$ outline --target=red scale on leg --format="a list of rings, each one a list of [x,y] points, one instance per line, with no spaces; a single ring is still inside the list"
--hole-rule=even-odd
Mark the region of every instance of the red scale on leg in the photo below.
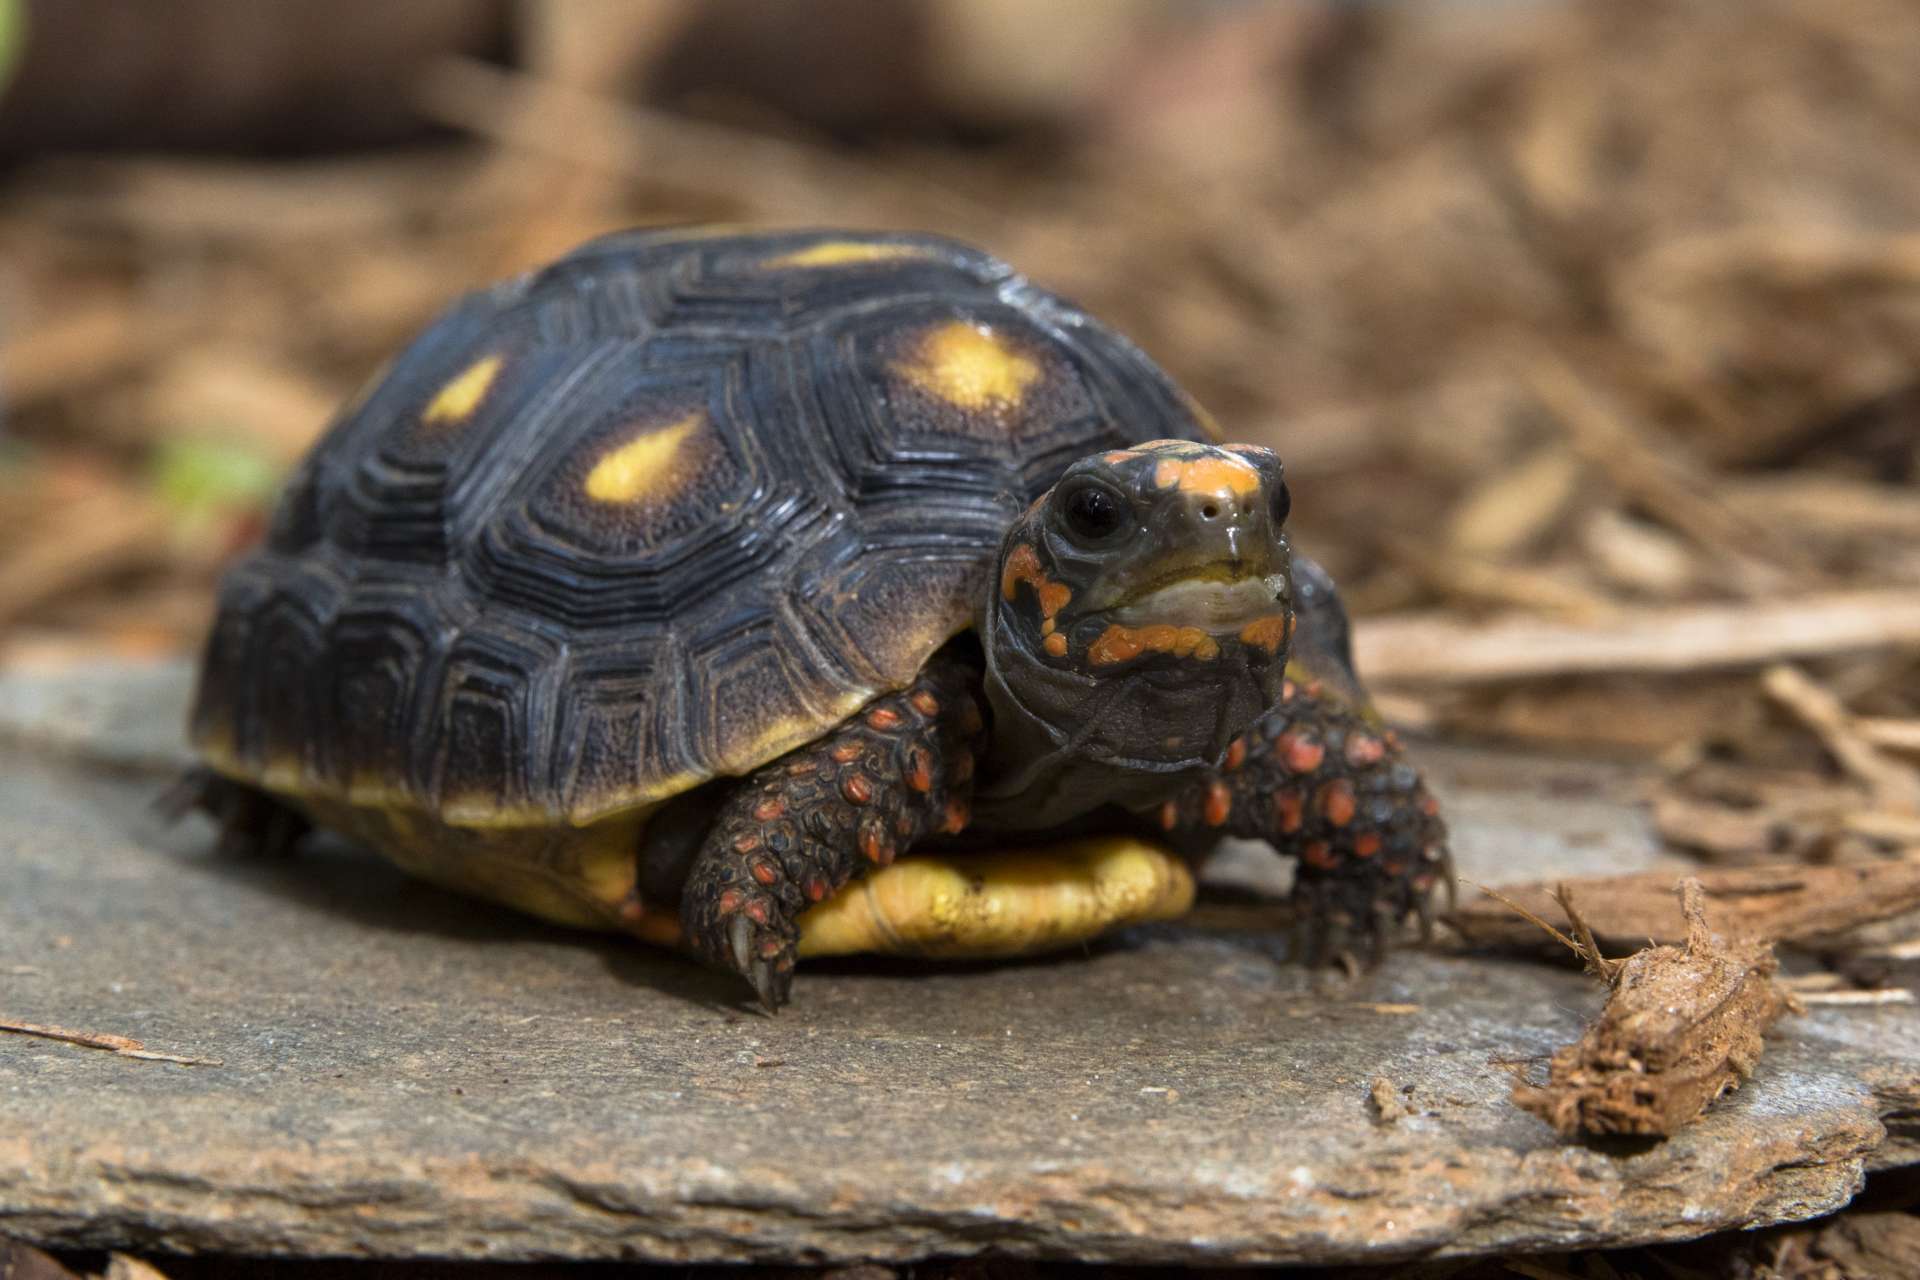
[[[877,702],[834,733],[760,770],[723,800],[681,892],[681,918],[686,937],[707,958],[746,977],[769,1010],[784,1003],[795,959],[799,914],[855,877],[891,863],[899,853],[935,830],[957,833],[968,824],[973,755],[985,723],[969,692],[978,683],[979,673],[956,661],[935,659],[912,691]]]

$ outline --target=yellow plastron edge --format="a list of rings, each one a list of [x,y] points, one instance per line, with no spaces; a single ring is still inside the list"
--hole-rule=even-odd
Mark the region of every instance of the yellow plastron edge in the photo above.
[[[850,885],[801,916],[800,957],[872,953],[947,958],[996,957],[1038,953],[1070,946],[1124,925],[1179,917],[1191,908],[1196,888],[1188,865],[1162,846],[1131,838],[1103,837],[992,853],[907,857]]]

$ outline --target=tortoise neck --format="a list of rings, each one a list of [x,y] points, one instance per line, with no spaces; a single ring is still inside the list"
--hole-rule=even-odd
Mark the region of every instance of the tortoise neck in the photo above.
[[[1204,685],[1149,676],[1097,677],[1045,663],[1028,654],[993,609],[985,625],[985,690],[993,715],[988,765],[975,789],[976,823],[997,829],[1021,830],[1053,827],[1111,804],[1137,811],[1157,806],[1221,759],[1232,739],[1264,712],[1270,701],[1258,680],[1226,673]]]

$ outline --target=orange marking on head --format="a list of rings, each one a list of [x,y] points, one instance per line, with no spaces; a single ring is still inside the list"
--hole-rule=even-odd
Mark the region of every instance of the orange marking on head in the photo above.
[[[1204,812],[1204,818],[1208,825],[1216,827],[1223,825],[1230,815],[1232,804],[1231,792],[1224,782],[1216,779],[1209,786]]]
[[[846,742],[835,747],[830,753],[833,760],[839,763],[849,763],[858,758],[861,753],[861,746],[855,742]]]
[[[872,799],[872,784],[864,775],[856,772],[848,775],[842,782],[841,790],[844,797],[851,803],[862,806]]]
[[[1042,568],[1037,553],[1031,544],[1021,543],[1008,554],[1003,570],[1001,588],[1003,599],[1010,602],[1015,600],[1019,584],[1025,583],[1034,590],[1039,601],[1043,618],[1049,622],[1073,597],[1070,588],[1051,579]]]
[[[1122,462],[1141,457],[1139,451],[1131,449],[1122,449],[1110,451],[1102,455],[1102,461],[1110,465],[1116,465]]]
[[[1333,869],[1339,865],[1340,859],[1327,841],[1316,840],[1307,842],[1302,848],[1300,855],[1302,861],[1316,868],[1326,870]]]
[[[890,731],[897,729],[903,722],[903,718],[896,712],[884,706],[870,711],[866,718],[868,725],[877,730]]]
[[[786,808],[785,800],[775,795],[762,801],[752,811],[754,819],[761,821],[771,821],[779,818],[784,815]]]
[[[1089,648],[1089,660],[1098,667],[1131,660],[1146,652],[1161,652],[1205,661],[1218,657],[1218,643],[1207,633],[1198,627],[1176,627],[1171,624],[1153,624],[1137,628],[1111,623]]]
[[[751,868],[751,876],[762,885],[772,885],[778,877],[775,869],[770,863],[763,861],[756,861]]]
[[[964,802],[957,800],[951,800],[946,807],[945,818],[942,829],[946,834],[957,834],[965,828],[970,820],[970,810]]]
[[[1357,858],[1368,858],[1375,856],[1381,848],[1381,836],[1376,832],[1368,832],[1354,838],[1351,849]],[[1396,868],[1390,865],[1387,870],[1397,873]],[[1397,869],[1404,871],[1403,867]]]
[[[1177,804],[1171,799],[1162,804],[1159,810],[1158,819],[1163,830],[1171,831],[1178,825],[1179,817],[1179,810]]]
[[[760,837],[757,833],[749,832],[735,838],[733,846],[736,851],[742,853],[749,853],[760,846]]]
[[[1261,485],[1260,474],[1251,464],[1234,455],[1210,453],[1193,459],[1170,457],[1162,459],[1155,465],[1154,482],[1159,488],[1175,488],[1184,492],[1206,493],[1245,498],[1257,493]]]
[[[1043,642],[1043,648],[1051,657],[1064,657],[1068,651],[1068,643],[1065,635],[1057,632],[1046,636]]]
[[[1288,642],[1292,629],[1292,618],[1290,614],[1282,613],[1257,619],[1245,625],[1239,633],[1240,640],[1248,646],[1261,648],[1270,654],[1275,654]]]
[[[909,766],[906,779],[910,787],[916,791],[924,793],[931,789],[932,781],[931,763],[928,755],[923,749],[915,748],[909,755]]]
[[[931,693],[924,690],[915,690],[909,697],[910,704],[923,715],[930,716],[938,715],[940,708],[940,703]]]
[[[1245,761],[1247,750],[1246,740],[1242,737],[1233,739],[1230,743],[1223,761],[1223,767],[1228,771],[1234,771],[1239,769]]]

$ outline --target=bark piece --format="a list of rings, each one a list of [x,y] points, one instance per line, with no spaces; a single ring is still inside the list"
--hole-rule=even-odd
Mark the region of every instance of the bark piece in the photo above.
[[[1833,952],[1884,946],[1901,938],[1920,938],[1920,864],[1889,862],[1841,866],[1775,865],[1707,870],[1696,877],[1717,918],[1730,934],[1765,937],[1782,944]],[[1674,897],[1674,872],[1649,871],[1626,875],[1560,882],[1579,902],[1579,915],[1599,943],[1619,946],[1687,943],[1694,930]],[[1484,899],[1461,903],[1446,920],[1475,946],[1534,949],[1544,940],[1536,926],[1496,901]],[[1500,893],[1533,914],[1552,920],[1557,911],[1555,888],[1537,883],[1500,887]]]
[[[1512,1100],[1564,1133],[1670,1136],[1750,1076],[1763,1050],[1763,1032],[1791,1007],[1791,998],[1772,981],[1777,966],[1770,941],[1750,937],[1730,939],[1712,930],[1705,917],[1705,892],[1697,879],[1682,882],[1681,903],[1689,930],[1685,946],[1654,945],[1624,959],[1605,959],[1565,893],[1560,902],[1576,930],[1575,951],[1611,987],[1606,1006],[1580,1039],[1554,1053],[1545,1087],[1517,1081]]]

